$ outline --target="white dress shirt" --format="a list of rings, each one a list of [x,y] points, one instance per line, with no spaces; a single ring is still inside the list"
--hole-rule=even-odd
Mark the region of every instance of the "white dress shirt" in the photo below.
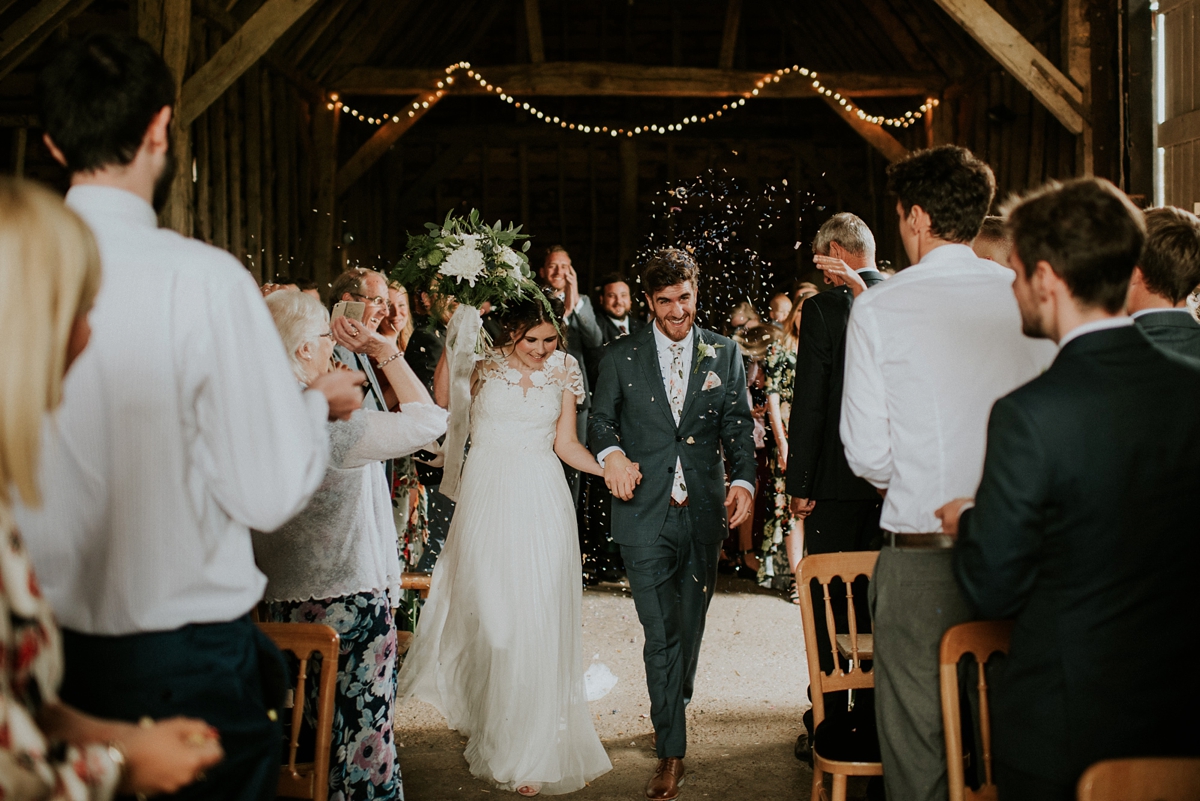
[[[676,343],[664,334],[655,320],[652,325],[660,371],[665,386],[669,386],[669,376],[672,359],[670,347],[675,344],[683,344],[682,361],[684,365],[692,364],[693,347],[696,334],[694,326],[691,333],[680,343]],[[602,451],[597,457],[598,462],[603,468],[605,458],[614,451],[625,452],[618,446],[610,446]],[[754,495],[755,489],[753,485],[743,480],[733,480],[731,486],[741,486]],[[672,415],[677,425],[679,421],[678,416],[672,408]],[[679,460],[677,456],[677,471],[679,471]]]
[[[619,319],[606,315],[606,316],[610,321],[619,331],[621,336],[629,334],[629,318],[627,315],[625,318]]]
[[[110,187],[76,186],[67,194],[67,202],[89,225],[98,241],[103,271],[101,288],[91,315],[92,340],[64,381],[64,404],[46,425],[40,478],[44,504],[40,510],[18,509],[18,519],[45,593],[63,626],[88,634],[115,635],[176,629],[184,624],[229,621],[247,613],[261,597],[266,580],[254,563],[249,528],[273,531],[302,509],[324,475],[328,456],[327,405],[321,393],[300,391],[275,327],[252,277],[232,255],[158,226],[153,209],[136,195]]]
[[[969,246],[953,244],[934,248],[921,261],[857,297],[852,308],[847,333],[846,362],[840,431],[850,469],[887,493],[881,516],[881,527],[892,532],[925,533],[941,531],[933,512],[951,499],[974,496],[982,474],[987,423],[994,401],[1040,374],[1051,363],[1057,351],[1052,342],[1023,336],[1019,309],[1011,289],[1015,276],[1010,269],[975,256]]]

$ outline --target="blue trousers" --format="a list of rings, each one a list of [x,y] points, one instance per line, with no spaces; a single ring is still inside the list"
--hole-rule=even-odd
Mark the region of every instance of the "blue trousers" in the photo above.
[[[171,796],[158,796],[183,801],[217,800],[264,801],[275,797],[282,756],[282,726],[278,712],[273,721],[267,712],[280,698],[287,671],[280,653],[248,616],[224,623],[190,625],[171,631],[119,636],[90,635],[63,630],[65,673],[60,695],[63,701],[95,716],[135,722],[145,715],[157,719],[181,715],[201,719],[218,729],[226,759],[206,771],[204,779]]]

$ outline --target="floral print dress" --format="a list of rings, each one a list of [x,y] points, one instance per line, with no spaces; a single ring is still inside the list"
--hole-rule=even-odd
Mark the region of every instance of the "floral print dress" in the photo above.
[[[95,744],[81,748],[48,741],[36,722],[43,705],[57,701],[63,666],[59,632],[48,604],[42,597],[27,554],[8,509],[0,503],[0,799],[33,799],[55,801],[101,801],[112,797],[121,774],[104,745]]]
[[[779,462],[778,444],[772,444],[768,460],[772,481],[768,515],[763,529],[762,556],[758,577],[759,585],[785,590],[793,579],[787,555],[785,540],[789,535],[802,531],[802,520],[790,511],[791,496],[786,493],[786,476]],[[765,394],[779,396],[780,414],[785,430],[789,420],[795,379],[796,351],[783,340],[770,343],[764,358]]]

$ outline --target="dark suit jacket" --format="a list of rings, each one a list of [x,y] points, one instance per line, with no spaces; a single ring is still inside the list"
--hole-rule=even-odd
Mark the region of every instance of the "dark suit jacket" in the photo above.
[[[995,403],[990,416],[984,472],[974,507],[962,515],[953,567],[966,597],[984,619],[1016,618],[1009,659],[992,681],[994,749],[998,761],[1055,782],[1073,783],[1088,765],[1102,759],[1144,755],[1200,754],[1200,695],[1189,676],[1199,657],[1200,594],[1195,591],[1196,567],[1200,560],[1200,366],[1157,348],[1134,326],[1089,333],[1067,343],[1047,372]]]
[[[1193,358],[1200,359],[1200,325],[1190,313],[1182,310],[1165,310],[1161,312],[1153,312],[1135,317],[1135,325],[1154,343],[1175,353]]]
[[[852,472],[847,462],[839,431],[841,406],[845,371],[845,341],[853,294],[847,287],[835,287],[806,300],[802,311],[793,398],[788,429],[789,454],[786,475],[786,492],[793,497],[823,500],[879,500],[879,495],[873,486]],[[883,281],[882,275],[874,270],[861,273],[868,288]]]
[[[446,327],[439,322],[430,326],[430,317],[419,317],[414,320],[414,331],[410,338],[405,350],[404,358],[431,394],[433,393],[433,376],[445,346]]]
[[[601,337],[599,346],[587,348],[587,372],[589,373],[592,386],[598,381],[599,366],[606,351],[606,346],[611,342],[623,336],[620,330],[607,315],[601,311],[596,314],[596,319]],[[631,313],[628,317],[628,335],[633,335],[646,326],[645,322],[635,317]]]
[[[731,466],[731,478],[754,484],[757,466],[754,453],[753,423],[747,398],[745,373],[735,342],[705,329],[695,327],[691,371],[679,425],[674,422],[660,369],[652,325],[640,332],[611,342],[601,365],[589,427],[592,450],[597,454],[612,446],[620,446],[632,461],[639,463],[643,478],[630,502],[612,499],[612,538],[621,545],[642,546],[655,542],[666,518],[677,457],[681,461],[688,490],[689,507],[698,540],[709,543],[723,541],[728,534],[725,500],[725,472],[721,449]],[[721,385],[701,390],[710,372],[719,377]],[[703,357],[698,343],[702,341],[715,347],[715,356]]]

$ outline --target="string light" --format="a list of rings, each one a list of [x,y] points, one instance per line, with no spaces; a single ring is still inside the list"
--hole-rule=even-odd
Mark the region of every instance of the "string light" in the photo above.
[[[705,115],[689,115],[676,122],[663,125],[656,123],[631,128],[575,123],[550,114],[505,92],[501,86],[491,83],[468,62],[462,61],[445,67],[446,77],[438,81],[435,91],[422,100],[414,101],[405,109],[389,116],[373,117],[339,102],[336,94],[332,94],[328,109],[337,108],[364,123],[380,126],[388,122],[399,123],[406,110],[408,118],[426,109],[453,87],[456,72],[465,70],[467,79],[476,81],[485,91],[498,97],[501,101],[526,111],[533,117],[566,130],[611,137],[631,137],[654,133],[663,134],[682,131],[685,126],[713,121],[744,106],[748,100],[755,99],[768,84],[779,83],[781,79],[795,75],[808,80],[816,93],[832,99],[844,112],[868,123],[883,127],[908,128],[940,103],[932,97],[915,110],[906,111],[903,116],[891,117],[869,114],[846,97],[823,84],[815,71],[796,65],[779,69],[764,76],[740,97]]]

